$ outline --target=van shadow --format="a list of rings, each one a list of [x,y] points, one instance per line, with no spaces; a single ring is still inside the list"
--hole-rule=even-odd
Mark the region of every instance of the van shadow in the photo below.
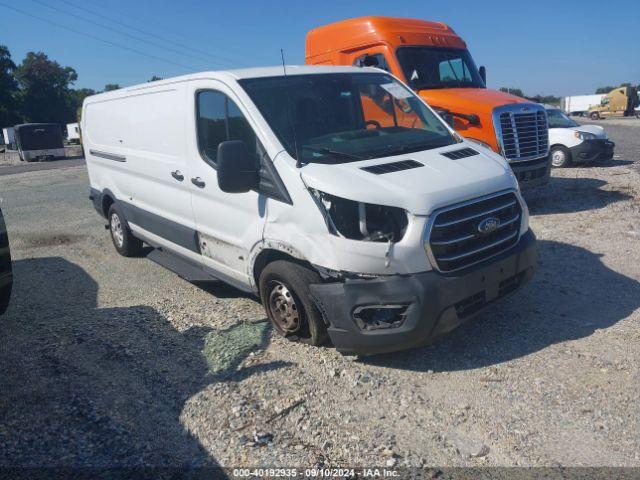
[[[524,197],[532,215],[539,215],[578,212],[599,209],[614,203],[630,199],[631,195],[618,190],[605,190],[600,188],[608,184],[603,180],[588,178],[577,178],[551,177],[549,185],[530,192],[524,191]]]
[[[242,367],[243,360],[253,351],[267,347],[270,334],[267,322],[237,324],[224,330],[197,327],[180,332],[155,309],[145,306],[97,308],[98,285],[82,268],[59,257],[20,260],[14,263],[14,295],[8,312],[0,320],[0,422],[2,434],[0,465],[19,466],[134,468],[148,467],[203,468],[216,467],[217,463],[182,425],[180,419],[187,399],[215,382],[236,382],[258,372],[282,368],[286,361]],[[208,478],[219,478],[221,472],[207,471]]]
[[[557,343],[588,337],[597,329],[606,329],[627,317],[640,306],[640,282],[620,274],[604,265],[599,255],[579,247],[552,241],[539,241],[540,256],[539,269],[531,282],[519,292],[492,307],[432,345],[415,350],[359,359],[364,363],[393,368],[418,371],[455,371],[481,368],[520,358]]]

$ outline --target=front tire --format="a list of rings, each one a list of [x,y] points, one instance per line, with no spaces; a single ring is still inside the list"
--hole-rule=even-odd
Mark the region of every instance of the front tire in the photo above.
[[[268,264],[262,272],[259,280],[260,296],[268,317],[275,331],[289,340],[316,346],[325,344],[328,340],[327,330],[322,316],[311,297],[309,285],[322,282],[320,276],[314,271],[304,266],[288,261],[279,260]]]
[[[592,120],[596,120],[600,119],[600,116],[598,112],[592,112],[589,116]]]
[[[553,147],[550,152],[551,161],[551,165],[556,168],[564,168],[570,166],[572,162],[571,159],[571,153],[567,148],[563,147]]]
[[[138,256],[142,253],[143,247],[143,242],[135,237],[133,235],[120,209],[113,203],[109,209],[108,216],[110,234],[114,247],[119,254],[126,257],[133,257]]]

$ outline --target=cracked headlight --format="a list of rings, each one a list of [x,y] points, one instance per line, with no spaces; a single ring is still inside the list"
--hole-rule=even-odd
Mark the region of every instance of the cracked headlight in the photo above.
[[[400,208],[353,201],[334,196],[326,193],[310,189],[311,194],[322,213],[329,229],[332,234],[349,239],[379,242],[397,242],[402,239],[407,229],[408,219],[406,212]]]

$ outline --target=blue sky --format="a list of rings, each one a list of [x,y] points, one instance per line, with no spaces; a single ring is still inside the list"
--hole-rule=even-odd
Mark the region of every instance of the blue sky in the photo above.
[[[640,47],[637,42],[640,29],[640,4],[637,0],[621,2],[544,0],[516,1],[384,1],[377,0],[342,2],[335,0],[311,1],[121,0],[0,0],[0,43],[8,46],[15,61],[20,62],[27,51],[41,50],[63,65],[75,68],[79,76],[76,86],[100,89],[108,82],[125,86],[146,81],[153,75],[167,77],[193,71],[279,64],[280,48],[284,48],[288,64],[304,63],[304,35],[311,28],[341,19],[364,15],[383,15],[422,18],[447,22],[464,38],[478,65],[487,65],[489,87],[509,86],[522,88],[530,96],[538,93],[562,95],[593,93],[598,86],[613,85],[628,81],[640,83]],[[41,18],[46,21],[8,9],[7,5]]]

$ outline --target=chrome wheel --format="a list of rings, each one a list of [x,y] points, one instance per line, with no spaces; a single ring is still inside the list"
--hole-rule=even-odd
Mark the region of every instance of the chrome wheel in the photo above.
[[[112,213],[110,220],[110,228],[113,239],[117,247],[122,248],[124,241],[124,234],[122,224],[120,219],[117,213]]]
[[[563,150],[558,149],[558,150],[553,150],[551,159],[552,161],[552,165],[555,167],[559,167],[564,166],[567,160],[567,158],[566,154]]]
[[[277,327],[286,333],[292,333],[297,331],[300,327],[300,313],[298,307],[292,294],[286,285],[278,281],[272,281],[270,284],[270,291],[268,301],[269,312],[273,321]]]

